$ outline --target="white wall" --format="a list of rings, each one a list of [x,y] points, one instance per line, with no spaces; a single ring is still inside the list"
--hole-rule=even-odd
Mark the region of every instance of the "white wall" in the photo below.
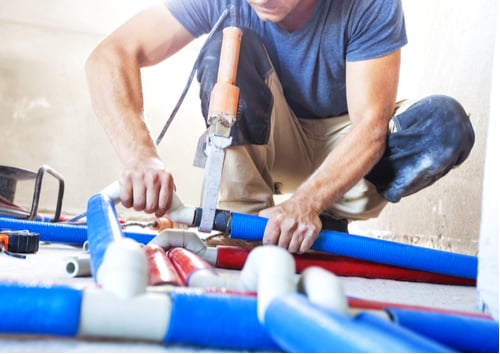
[[[500,175],[500,167],[498,161],[498,153],[500,150],[500,141],[497,136],[500,136],[500,123],[498,118],[500,115],[500,102],[496,99],[491,99],[490,119],[488,125],[485,159],[483,193],[480,228],[479,257],[477,286],[480,306],[487,312],[489,312],[498,322],[499,312],[499,301],[498,297],[499,283],[499,269],[498,250],[500,231],[500,189],[499,185]],[[492,84],[491,97],[500,97],[500,26],[497,25],[495,46],[494,65],[492,76],[493,80]],[[500,15],[500,6],[497,13]]]
[[[155,2],[134,0],[44,0],[0,0],[0,71],[2,79],[0,83],[0,130],[2,134],[0,164],[36,170],[41,164],[49,164],[66,178],[66,189],[63,206],[66,213],[77,213],[84,210],[89,196],[117,178],[120,166],[91,109],[83,68],[86,57],[102,38],[139,9]],[[477,134],[476,144],[469,158],[462,166],[428,189],[386,209],[378,219],[354,224],[352,229],[361,233],[473,254],[477,253],[486,127],[488,121],[494,34],[497,15],[497,0],[404,0],[410,44],[404,49],[400,97],[411,97],[434,93],[450,94],[460,100],[469,112]],[[198,86],[194,83],[184,104],[160,147],[160,153],[175,174],[178,193],[187,204],[198,205],[203,171],[191,166],[196,141],[203,128],[198,98]],[[154,67],[143,70],[146,114],[155,137],[169,115],[183,88],[200,45],[198,40],[180,54]],[[50,209],[54,205],[50,198],[56,194],[56,185],[47,177],[47,193],[40,206]],[[32,186],[19,186],[16,203],[30,205]]]

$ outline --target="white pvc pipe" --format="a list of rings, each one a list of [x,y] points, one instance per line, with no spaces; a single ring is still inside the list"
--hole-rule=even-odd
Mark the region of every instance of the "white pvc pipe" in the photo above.
[[[84,290],[82,299],[80,320],[79,335],[84,336],[139,339],[158,341],[162,342],[168,328],[172,308],[170,298],[165,294],[158,294],[150,292],[126,299],[113,293],[99,289],[95,289],[90,288]]]
[[[220,274],[213,270],[207,269],[200,269],[193,272],[189,278],[188,283],[188,287],[194,287],[206,289],[222,289],[240,291],[244,291],[239,278]]]
[[[295,262],[293,256],[287,251],[280,247],[272,245],[255,247],[249,254],[240,275],[240,281],[243,290],[250,291],[257,291],[258,297],[258,317],[260,322],[264,324],[264,318],[267,308],[271,301],[287,293],[295,292],[297,288],[295,269]]]
[[[90,255],[84,255],[86,256],[72,257],[66,259],[66,264],[65,269],[67,274],[71,277],[83,277],[91,275],[90,262]]]
[[[298,287],[300,291],[307,295],[308,298],[311,302],[336,312],[348,315],[349,314],[348,305],[343,286],[339,278],[334,274],[320,267],[313,266],[306,269],[301,274]]]

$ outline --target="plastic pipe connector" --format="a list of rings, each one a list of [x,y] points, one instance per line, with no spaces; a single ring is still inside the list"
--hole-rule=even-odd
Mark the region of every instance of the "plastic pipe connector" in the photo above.
[[[79,332],[79,336],[85,336],[111,338],[136,339],[149,340],[161,342],[169,325],[170,317],[172,306],[170,299],[166,294],[152,293],[145,293],[132,297],[127,298],[99,288],[94,289],[90,288],[83,291],[82,306],[82,311]]]
[[[125,238],[114,241],[108,245],[102,263],[97,271],[96,279],[97,283],[101,285],[103,289],[107,290],[124,298],[130,298],[141,294],[145,292],[149,282],[148,271],[148,262],[146,254],[142,246],[130,239]]]
[[[268,245],[257,247],[251,251],[243,268],[240,275],[240,280],[243,291],[256,291],[258,298],[258,317],[262,324],[267,307],[272,300],[285,294],[295,292],[297,288],[294,259],[289,252],[277,246]]]
[[[338,313],[345,314],[349,313],[347,301],[341,280],[334,274],[318,267],[309,267],[301,273],[298,285],[299,291],[304,293],[311,302]]]
[[[207,248],[206,246],[200,238],[195,232],[178,229],[167,229],[160,233],[147,244],[160,246],[166,251],[175,247],[180,247],[188,250],[199,256],[212,265],[215,265],[217,256],[217,251],[213,248]]]
[[[106,194],[98,194],[88,199],[87,216],[89,247],[91,270],[94,280],[105,289],[125,298],[132,297],[144,292],[148,284],[148,266],[146,254],[141,245],[128,238],[124,238],[120,223],[119,223],[113,201]]]

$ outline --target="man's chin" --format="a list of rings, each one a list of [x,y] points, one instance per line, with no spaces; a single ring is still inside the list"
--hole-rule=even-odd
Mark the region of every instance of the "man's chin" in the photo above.
[[[262,21],[267,22],[278,23],[283,20],[283,16],[275,15],[277,14],[263,13],[257,13],[258,16]]]

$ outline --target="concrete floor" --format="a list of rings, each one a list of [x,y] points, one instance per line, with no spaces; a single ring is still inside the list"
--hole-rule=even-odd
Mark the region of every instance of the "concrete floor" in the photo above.
[[[346,295],[359,298],[415,305],[421,305],[446,309],[474,312],[476,307],[476,289],[472,287],[429,284],[376,279],[366,279],[354,277],[341,277]],[[220,348],[203,348],[180,345],[168,345],[139,341],[115,340],[95,338],[89,339],[59,338],[36,336],[20,336],[0,335],[0,352],[46,352],[50,353],[59,352],[220,352],[225,350]],[[65,268],[67,258],[73,256],[80,256],[86,254],[83,249],[61,244],[54,244],[42,243],[37,254],[28,255],[26,259],[17,259],[0,253],[0,281],[15,281],[23,283],[40,284],[66,284],[80,287],[94,284],[91,277],[70,277]],[[227,276],[238,276],[238,272],[229,270],[219,270]]]

